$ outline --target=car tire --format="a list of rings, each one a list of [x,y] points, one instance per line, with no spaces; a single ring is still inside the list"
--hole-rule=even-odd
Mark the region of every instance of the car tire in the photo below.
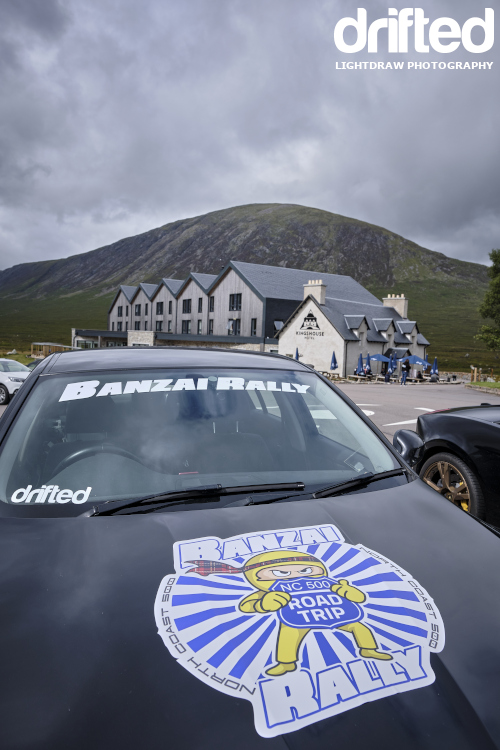
[[[433,455],[424,462],[420,471],[420,478],[433,489],[462,509],[481,519],[485,518],[485,503],[482,491],[477,476],[463,460],[450,453],[439,453]]]
[[[1,384],[0,385],[0,406],[4,406],[7,405],[10,399],[10,395],[5,385]]]

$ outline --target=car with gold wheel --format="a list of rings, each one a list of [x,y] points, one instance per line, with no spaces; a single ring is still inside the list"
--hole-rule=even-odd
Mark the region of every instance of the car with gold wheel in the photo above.
[[[402,452],[398,439],[406,444],[409,434],[414,435],[413,441],[418,442],[417,434],[423,444],[417,447],[418,454],[412,465],[427,485],[465,511],[495,526],[500,526],[500,492],[498,482],[498,471],[500,464],[500,405],[484,403],[479,406],[454,408],[427,413],[418,418],[416,434],[404,429],[395,434],[394,445]]]

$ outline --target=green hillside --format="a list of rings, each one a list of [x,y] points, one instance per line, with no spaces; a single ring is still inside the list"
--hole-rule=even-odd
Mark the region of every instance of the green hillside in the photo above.
[[[105,328],[107,310],[118,284],[136,284],[140,281],[158,282],[162,277],[183,278],[191,271],[217,273],[229,259],[350,275],[380,298],[389,293],[404,293],[410,300],[409,317],[417,320],[421,331],[431,341],[430,356],[438,356],[441,369],[467,370],[470,365],[500,368],[500,361],[473,338],[480,324],[477,311],[487,287],[488,279],[485,266],[456,260],[424,248],[386,229],[351,218],[304,206],[276,204],[256,204],[231,208],[165,225],[140,235],[123,239],[111,245],[65,259],[18,265],[0,272],[0,350],[29,348],[32,341],[42,340],[70,343],[70,328]]]

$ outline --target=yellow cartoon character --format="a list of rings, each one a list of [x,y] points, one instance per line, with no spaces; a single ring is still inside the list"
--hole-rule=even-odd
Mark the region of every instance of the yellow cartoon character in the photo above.
[[[300,645],[311,629],[335,628],[352,634],[362,658],[392,660],[391,654],[379,652],[376,640],[370,628],[360,622],[364,613],[359,605],[365,601],[365,594],[344,579],[335,580],[329,577],[327,568],[320,560],[309,554],[286,550],[280,550],[256,555],[247,561],[241,570],[247,579],[257,590],[243,599],[238,606],[242,612],[263,614],[277,612],[280,620],[280,627],[277,644],[276,656],[277,664],[266,671],[267,675],[278,676],[296,669]]]

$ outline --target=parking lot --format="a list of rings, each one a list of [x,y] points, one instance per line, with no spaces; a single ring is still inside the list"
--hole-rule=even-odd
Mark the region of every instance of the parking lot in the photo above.
[[[376,383],[372,384],[341,384],[339,388],[362,409],[385,435],[390,439],[398,429],[415,429],[418,415],[430,411],[461,406],[473,406],[488,402],[493,404],[500,403],[500,398],[494,394],[490,394],[472,390],[460,385],[422,385],[402,387],[394,384]]]

